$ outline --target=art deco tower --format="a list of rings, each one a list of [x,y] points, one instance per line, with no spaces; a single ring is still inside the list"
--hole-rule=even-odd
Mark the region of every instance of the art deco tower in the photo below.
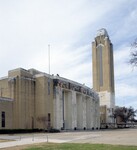
[[[107,32],[104,28],[97,31],[97,34],[93,43],[92,41],[92,52],[93,76],[93,89],[99,93],[100,99],[100,105],[106,105],[108,109],[109,108],[114,108],[115,104],[114,83],[114,73],[113,56],[113,46],[110,40]]]

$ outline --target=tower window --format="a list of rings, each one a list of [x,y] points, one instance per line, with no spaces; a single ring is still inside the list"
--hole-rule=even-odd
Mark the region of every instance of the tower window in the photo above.
[[[99,82],[100,86],[103,86],[103,56],[102,58],[103,53],[102,49],[102,45],[101,44],[97,47],[97,51],[98,55],[97,53],[98,57],[98,61],[99,65],[98,63],[99,67]]]

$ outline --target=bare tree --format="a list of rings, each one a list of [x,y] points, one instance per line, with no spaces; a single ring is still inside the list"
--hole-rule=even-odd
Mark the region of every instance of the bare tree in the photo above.
[[[125,127],[128,121],[133,121],[135,116],[136,116],[137,110],[133,110],[135,109],[131,107],[128,108],[124,107],[116,107],[116,108],[113,113],[113,116],[116,121],[116,124],[120,124],[118,123],[123,122],[125,125]],[[119,121],[117,120],[119,117],[120,120]]]
[[[137,37],[135,40],[131,45],[131,51],[130,56],[131,54],[130,58],[129,63],[134,66],[137,67]]]

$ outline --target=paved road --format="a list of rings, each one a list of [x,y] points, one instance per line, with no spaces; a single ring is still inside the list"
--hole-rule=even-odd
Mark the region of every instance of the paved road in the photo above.
[[[46,142],[63,143],[65,142],[70,143],[102,143],[106,144],[123,145],[136,145],[137,147],[137,128],[131,128],[129,129],[119,129],[111,130],[87,131],[82,131],[68,132],[54,133],[46,134],[48,133],[42,134],[29,134],[11,135],[0,135],[0,139],[7,140],[6,142],[0,142],[0,149],[2,148],[11,147],[19,145],[33,144],[36,143]]]

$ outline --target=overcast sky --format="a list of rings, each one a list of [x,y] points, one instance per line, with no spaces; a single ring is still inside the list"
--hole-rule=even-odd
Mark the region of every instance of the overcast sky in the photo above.
[[[80,83],[85,83],[87,86],[92,87],[92,59],[91,43],[96,35],[97,30],[101,28],[106,28],[114,48],[115,83],[116,105],[124,106],[132,106],[137,109],[137,69],[134,69],[127,63],[130,55],[131,44],[137,36],[137,0],[57,0],[0,0],[0,77],[7,76],[9,70],[21,67],[25,69],[34,68],[48,73],[48,44],[50,44],[51,58],[51,74],[58,74],[63,77],[76,81]]]

